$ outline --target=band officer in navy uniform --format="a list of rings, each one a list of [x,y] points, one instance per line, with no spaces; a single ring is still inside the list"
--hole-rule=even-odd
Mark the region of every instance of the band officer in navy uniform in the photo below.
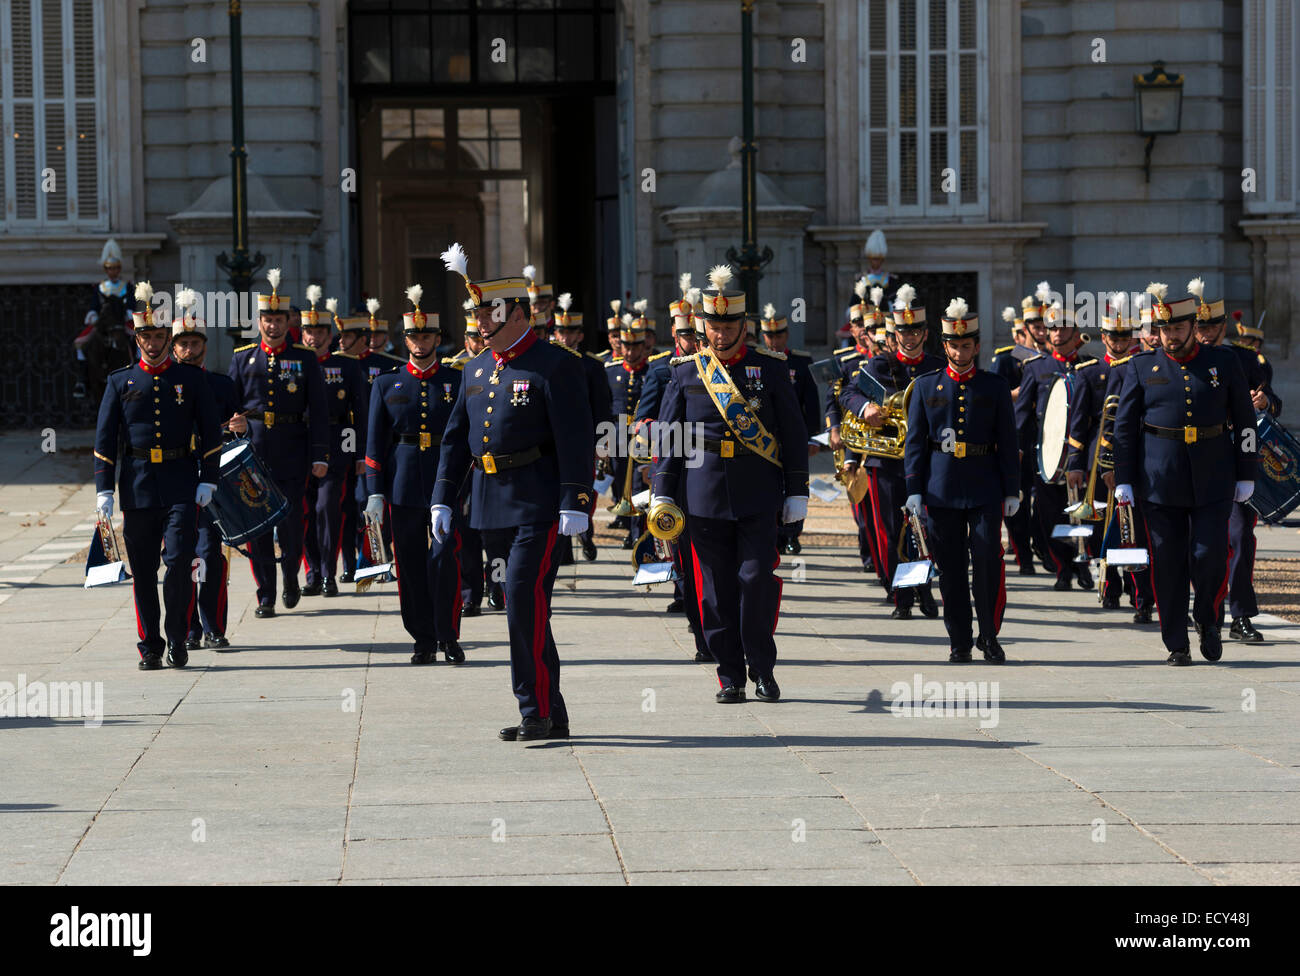
[[[518,725],[502,729],[498,736],[509,742],[569,736],[569,713],[560,689],[560,661],[550,623],[552,594],[557,568],[554,551],[556,535],[576,536],[588,526],[592,493],[593,423],[580,364],[572,355],[538,339],[530,324],[527,285],[521,277],[472,282],[468,275],[468,257],[458,243],[441,255],[448,269],[462,275],[489,348],[463,366],[461,388],[444,435],[431,508],[433,536],[439,542],[448,537],[466,476],[471,477],[471,523],[487,536],[498,533],[510,539],[505,569],[505,606],[510,644],[512,682],[521,717]]]
[[[1168,303],[1166,283],[1148,284],[1154,323],[1161,333],[1162,348],[1133,356],[1120,393],[1115,432],[1115,502],[1122,505],[1139,499],[1147,526],[1152,578],[1162,634],[1170,665],[1191,665],[1187,625],[1190,586],[1196,595],[1191,609],[1204,659],[1217,662],[1221,657],[1220,608],[1228,587],[1228,526],[1233,502],[1245,504],[1254,491],[1257,451],[1251,390],[1234,350],[1198,344],[1195,328],[1199,299],[1191,296]]]
[[[944,620],[950,643],[950,663],[970,662],[972,645],[979,647],[986,661],[1003,664],[1005,655],[998,640],[1006,599],[1001,531],[1003,518],[1013,516],[1020,506],[1018,442],[1010,390],[1002,376],[978,368],[979,323],[962,298],[950,302],[941,321],[946,364],[943,369],[916,378],[910,399],[904,461],[908,510],[924,520],[930,550],[939,572]],[[971,593],[980,632],[972,641]]]
[[[651,504],[679,502],[689,524],[690,563],[700,606],[704,642],[717,664],[718,703],[744,703],[748,679],[754,681],[759,700],[778,701],[781,693],[774,674],[777,652],[775,637],[782,583],[778,576],[777,525],[804,519],[808,504],[808,438],[784,355],[744,344],[745,292],[726,289],[733,274],[728,266],[714,266],[701,299],[707,344],[693,355],[673,358],[673,377],[664,397],[658,421],[669,429],[701,430],[703,449],[698,465],[687,465],[682,451],[664,451],[653,467]]]
[[[132,572],[141,671],[161,669],[164,649],[169,667],[182,668],[189,662],[186,641],[196,593],[191,574],[196,545],[196,512],[209,504],[216,489],[221,446],[220,423],[215,399],[202,368],[174,361],[170,354],[171,337],[167,319],[154,319],[152,287],[144,281],[135,287],[134,338],[141,355],[136,363],[109,374],[98,415],[94,451],[98,513],[111,520],[116,482],[123,514],[123,542]],[[164,566],[162,627],[157,586],[160,553]]]
[[[329,417],[323,373],[313,349],[287,342],[290,297],[279,295],[280,269],[270,269],[266,278],[273,288],[270,295],[258,294],[260,341],[234,349],[229,374],[235,383],[252,446],[289,503],[289,515],[275,525],[281,552],[279,562],[285,608],[292,609],[302,596],[297,572],[303,551],[303,520],[300,516],[309,474],[322,479],[328,472],[329,448]],[[273,533],[268,531],[250,541],[251,563],[257,590],[256,618],[275,616],[276,568]]]

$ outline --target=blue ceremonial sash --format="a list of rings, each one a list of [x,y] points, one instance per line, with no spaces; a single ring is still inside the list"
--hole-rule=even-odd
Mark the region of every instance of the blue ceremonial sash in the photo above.
[[[768,432],[732,380],[729,374],[711,349],[706,348],[694,356],[698,372],[707,392],[725,423],[740,442],[747,448],[778,467],[783,467],[779,457],[779,446],[772,434]]]

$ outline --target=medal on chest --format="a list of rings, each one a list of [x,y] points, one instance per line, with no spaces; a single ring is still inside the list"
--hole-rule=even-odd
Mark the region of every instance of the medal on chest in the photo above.
[[[452,383],[444,383],[443,388],[444,392],[443,397],[443,401],[450,404],[453,400],[452,391]]]
[[[176,400],[176,404],[181,406],[184,402],[183,395],[183,384],[175,384],[174,389]]]
[[[1215,388],[1219,387],[1220,384],[1217,367],[1211,367],[1209,370],[1209,375],[1211,386]]]
[[[516,406],[523,406],[529,404],[529,391],[530,381],[527,379],[518,379],[513,381],[513,394],[510,403]]]
[[[747,385],[751,391],[756,392],[764,389],[762,378],[762,368],[758,366],[745,366],[745,373]]]

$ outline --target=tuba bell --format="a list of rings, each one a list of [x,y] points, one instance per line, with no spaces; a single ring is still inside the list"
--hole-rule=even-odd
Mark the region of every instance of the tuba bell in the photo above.
[[[884,417],[882,425],[878,427],[870,427],[859,417],[851,411],[843,411],[841,418],[841,438],[848,449],[874,457],[901,460],[903,456],[907,430],[907,413],[913,384],[909,383],[908,387],[885,398],[881,406]]]

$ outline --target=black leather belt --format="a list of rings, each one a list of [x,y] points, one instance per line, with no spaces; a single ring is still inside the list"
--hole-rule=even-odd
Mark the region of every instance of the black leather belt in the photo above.
[[[497,455],[487,452],[480,456],[475,456],[476,461],[486,474],[495,474],[501,471],[522,467],[535,462],[543,456],[553,453],[553,445],[548,444],[543,447],[533,447],[507,455]]]
[[[992,454],[995,446],[991,444],[976,444],[959,441],[948,443],[931,439],[930,444],[932,451],[951,455],[958,458],[985,456]]]
[[[249,419],[261,420],[266,427],[270,428],[279,425],[299,424],[304,421],[304,414],[284,414],[272,411],[249,410],[243,415]]]
[[[1197,427],[1193,426],[1173,428],[1164,427],[1144,422],[1144,430],[1160,438],[1179,441],[1189,444],[1195,443],[1199,440],[1211,439],[1220,436],[1224,431],[1224,425],[1220,424],[1207,427]]]
[[[140,460],[146,460],[152,463],[175,460],[191,456],[190,448],[165,449],[153,448],[146,448],[131,446],[131,456]]]
[[[725,458],[731,458],[753,453],[745,445],[733,440],[719,440],[703,438],[703,449],[707,452]]]
[[[399,434],[397,437],[397,444],[416,446],[423,450],[431,447],[440,445],[442,441],[442,436],[426,432],[417,434]]]

